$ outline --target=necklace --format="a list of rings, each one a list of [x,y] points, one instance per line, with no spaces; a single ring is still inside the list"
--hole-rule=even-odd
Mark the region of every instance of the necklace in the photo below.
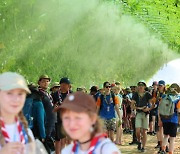
[[[90,138],[90,139],[84,142],[82,142],[78,141],[79,144],[84,144],[90,142],[92,138]]]

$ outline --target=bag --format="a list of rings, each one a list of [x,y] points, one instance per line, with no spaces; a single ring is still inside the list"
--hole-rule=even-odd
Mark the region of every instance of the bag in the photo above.
[[[23,109],[23,113],[28,123],[28,126],[31,130],[33,127],[33,114],[32,116],[33,112],[32,114],[33,110],[33,98],[30,97],[26,98],[26,99]]]
[[[175,105],[170,95],[167,95],[163,98],[162,99],[159,105],[159,113],[161,118],[166,119],[170,119],[173,115],[175,111]]]

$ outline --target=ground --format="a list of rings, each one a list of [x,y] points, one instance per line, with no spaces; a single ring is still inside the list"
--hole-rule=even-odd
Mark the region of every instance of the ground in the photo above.
[[[123,145],[117,147],[121,150],[122,154],[136,154],[140,153],[137,149],[137,145],[129,145],[129,141],[130,143],[132,139],[131,135],[127,134],[124,134],[123,137]],[[148,135],[147,144],[146,148],[145,146],[146,152],[143,153],[147,154],[157,154],[157,149],[153,148],[157,145],[157,141],[155,136],[152,136]],[[175,148],[174,154],[180,154],[180,134],[178,134],[176,139]]]

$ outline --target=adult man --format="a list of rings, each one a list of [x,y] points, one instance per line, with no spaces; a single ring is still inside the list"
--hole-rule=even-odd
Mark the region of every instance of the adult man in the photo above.
[[[55,110],[58,110],[58,109],[62,102],[66,97],[69,93],[73,93],[70,91],[71,85],[69,84],[71,84],[70,80],[66,77],[64,77],[60,79],[60,90],[56,92],[52,95],[53,97],[53,102],[55,106]],[[56,127],[55,140],[56,140],[55,143],[55,150],[56,154],[59,154],[60,152],[65,146],[66,139],[64,138],[66,137],[62,132],[61,130],[62,126],[62,122],[60,118],[60,115],[59,110],[57,113],[57,123],[54,125],[56,125],[55,129]]]
[[[118,115],[119,119],[121,119],[120,115],[119,106],[119,100],[118,96],[115,96],[115,95],[111,93],[111,84],[108,82],[104,82],[103,86],[104,88],[104,94],[102,94],[98,97],[96,105],[97,105],[97,113],[104,119],[107,132],[107,133],[109,137],[112,141],[114,140],[113,135],[114,137],[115,125],[115,109]]]
[[[154,106],[153,104],[150,108],[151,98],[152,100],[152,95],[148,92],[145,91],[146,83],[143,81],[139,81],[137,85],[138,85],[138,90],[137,92],[133,94],[132,101],[132,107],[137,111],[135,123],[136,130],[136,134],[138,142],[138,150],[142,150],[140,151],[143,152],[146,150],[144,149],[147,139],[147,132],[149,125],[149,112],[153,107]],[[141,132],[141,128],[142,130],[142,135]],[[142,142],[141,139],[141,135],[142,137]],[[141,145],[142,143],[142,147]]]
[[[48,142],[49,144],[47,148],[46,146],[47,151],[49,147],[52,152],[54,149],[54,145],[49,143],[51,143],[53,143],[49,141],[51,141],[52,134],[55,128],[55,123],[56,117],[54,112],[53,111],[53,100],[51,96],[48,92],[47,90],[51,80],[48,76],[49,75],[41,75],[39,78],[38,82],[39,88],[38,86],[40,97],[41,95],[42,102],[45,110],[46,116],[45,124],[46,134],[46,143]],[[51,152],[49,151],[48,151],[49,153]]]

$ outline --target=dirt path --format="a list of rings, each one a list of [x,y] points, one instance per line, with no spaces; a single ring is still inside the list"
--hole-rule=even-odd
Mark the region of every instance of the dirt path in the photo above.
[[[123,154],[135,154],[142,153],[137,150],[137,145],[129,145],[129,141],[130,143],[132,139],[131,136],[131,135],[124,134],[123,139],[123,145],[119,146],[118,146],[122,153]],[[147,151],[143,153],[148,154],[157,154],[157,152],[158,150],[154,148],[157,144],[156,136],[152,136],[148,135],[147,144],[145,148],[146,150]],[[174,154],[180,154],[180,134],[178,134],[176,139],[175,148]]]

